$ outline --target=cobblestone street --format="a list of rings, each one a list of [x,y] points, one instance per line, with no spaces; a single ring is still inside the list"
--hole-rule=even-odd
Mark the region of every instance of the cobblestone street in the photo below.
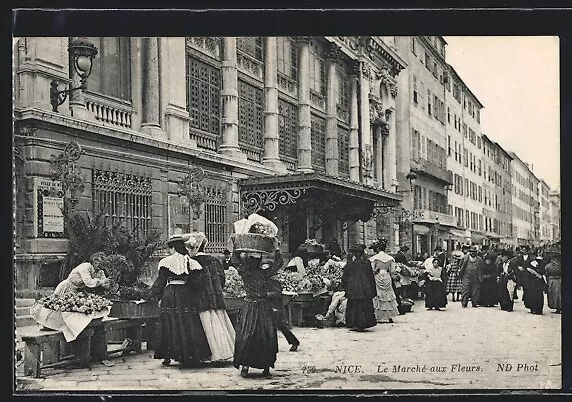
[[[379,324],[365,333],[352,332],[345,328],[294,328],[294,332],[302,344],[297,352],[288,351],[289,346],[280,333],[278,359],[271,378],[243,379],[231,364],[220,367],[203,367],[195,369],[182,369],[175,365],[164,368],[149,350],[141,354],[114,358],[115,366],[94,365],[89,369],[47,369],[42,372],[44,378],[34,379],[22,376],[22,364],[17,367],[17,380],[19,391],[84,391],[88,390],[111,391],[142,390],[217,390],[228,392],[235,390],[345,390],[368,389],[372,390],[493,389],[561,389],[561,318],[545,307],[543,316],[531,315],[518,300],[512,313],[503,312],[498,308],[462,308],[459,302],[449,302],[446,311],[427,311],[421,299],[413,307],[412,312],[395,318],[395,323]],[[254,374],[261,370],[251,369]]]

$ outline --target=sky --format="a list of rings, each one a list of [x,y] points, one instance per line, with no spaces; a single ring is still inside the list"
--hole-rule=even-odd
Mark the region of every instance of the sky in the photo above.
[[[481,128],[483,133],[498,143],[506,150],[515,152],[520,159],[532,165],[533,172],[540,179],[544,179],[552,189],[560,188],[560,115],[559,92],[559,37],[527,37],[521,36],[485,37],[456,37],[444,36],[447,43],[446,58],[484,107],[481,111]]]

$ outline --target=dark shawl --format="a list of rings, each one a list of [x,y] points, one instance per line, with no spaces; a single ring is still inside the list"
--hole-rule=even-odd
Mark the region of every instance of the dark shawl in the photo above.
[[[197,307],[199,312],[213,310],[226,309],[223,290],[225,282],[225,275],[224,270],[220,261],[214,257],[206,254],[199,254],[193,257],[203,268],[201,273],[203,286],[198,295],[198,305]]]

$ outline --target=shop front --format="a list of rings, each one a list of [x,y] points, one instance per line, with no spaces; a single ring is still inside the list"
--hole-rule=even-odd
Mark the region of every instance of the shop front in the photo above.
[[[279,229],[284,253],[292,254],[307,239],[314,239],[325,244],[334,238],[339,242],[343,250],[347,250],[352,243],[366,243],[375,238],[377,233],[376,222],[372,217],[378,209],[398,206],[402,199],[400,195],[369,186],[317,173],[299,173],[295,174],[252,177],[238,181],[241,201],[241,216],[257,213],[275,222]]]

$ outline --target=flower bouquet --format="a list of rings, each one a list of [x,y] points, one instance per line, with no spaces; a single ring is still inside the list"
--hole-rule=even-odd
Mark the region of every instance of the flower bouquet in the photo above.
[[[323,279],[328,281],[327,286],[328,290],[336,290],[341,283],[341,279],[343,274],[343,268],[345,267],[346,263],[338,258],[328,260],[321,268],[320,273]]]
[[[241,298],[245,297],[246,293],[244,288],[244,284],[240,276],[235,268],[231,267],[225,271],[225,285],[223,291],[226,298]]]
[[[320,253],[324,252],[325,248],[325,246],[314,239],[306,239],[305,243],[304,241],[304,246],[309,253]]]
[[[79,292],[60,295],[51,295],[43,298],[35,303],[29,311],[38,324],[50,329],[62,331],[67,342],[69,342],[76,339],[79,334],[93,321],[97,321],[110,314],[112,302],[106,298],[90,293]]]

